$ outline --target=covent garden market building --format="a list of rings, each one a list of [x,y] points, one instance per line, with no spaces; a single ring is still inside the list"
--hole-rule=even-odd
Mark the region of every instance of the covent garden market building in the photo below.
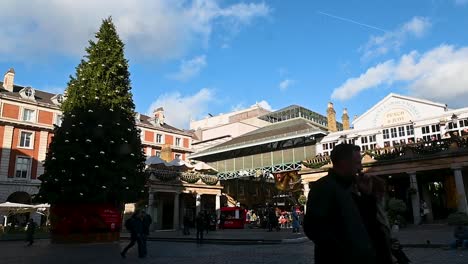
[[[270,204],[285,210],[290,210],[292,205],[304,204],[311,185],[318,179],[326,175],[331,165],[329,155],[334,146],[344,142],[352,143],[361,146],[365,173],[380,177],[385,180],[387,187],[387,198],[395,198],[403,201],[407,208],[404,217],[409,222],[419,222],[421,201],[425,201],[429,209],[428,222],[446,219],[449,214],[456,211],[467,212],[468,172],[468,108],[451,109],[447,105],[411,97],[389,94],[365,113],[354,118],[351,127],[347,111],[343,111],[341,122],[337,122],[333,104],[329,103],[326,115],[322,115],[300,106],[292,106],[257,117],[268,122],[268,125],[188,156],[194,162],[203,162],[216,171],[216,177],[198,174],[196,181],[185,175],[179,178],[180,182],[174,185],[168,185],[153,177],[152,190],[165,189],[159,196],[150,193],[150,197],[169,202],[156,205],[172,212],[161,229],[177,227],[184,215],[203,210],[219,211],[223,206],[239,206],[249,209],[260,209]],[[169,188],[179,194],[168,194]],[[175,207],[176,212],[168,207]]]

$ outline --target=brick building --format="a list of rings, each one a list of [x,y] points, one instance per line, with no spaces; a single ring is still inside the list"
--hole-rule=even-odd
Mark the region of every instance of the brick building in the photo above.
[[[6,201],[24,203],[30,203],[32,195],[38,192],[40,184],[38,178],[44,171],[42,163],[45,159],[48,146],[52,140],[54,124],[60,126],[62,117],[60,109],[60,105],[64,98],[62,94],[53,94],[30,87],[26,87],[14,84],[15,73],[12,68],[5,74],[3,82],[0,83],[0,203]],[[164,158],[168,161],[178,157],[185,160],[191,151],[191,134],[183,130],[177,129],[165,123],[163,108],[157,108],[152,117],[136,113],[136,123],[141,132],[143,150],[146,155],[160,155],[162,149],[166,149]]]

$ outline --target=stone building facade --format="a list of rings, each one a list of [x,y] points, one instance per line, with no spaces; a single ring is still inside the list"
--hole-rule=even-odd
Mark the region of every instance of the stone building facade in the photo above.
[[[15,84],[15,71],[11,69],[5,74],[3,82],[0,82],[0,143],[1,147],[0,154],[0,203],[7,201],[23,203],[31,203],[31,197],[38,192],[40,184],[38,178],[44,171],[43,162],[46,156],[47,150],[53,136],[54,125],[60,126],[62,117],[59,105],[66,99],[60,94],[54,94],[29,87],[20,86]],[[141,132],[143,150],[147,156],[160,154],[163,148],[171,150],[165,159],[179,158],[185,160],[192,151],[191,133],[168,125],[164,119],[164,110],[160,108],[155,110],[153,117],[140,114],[136,114],[136,123]]]

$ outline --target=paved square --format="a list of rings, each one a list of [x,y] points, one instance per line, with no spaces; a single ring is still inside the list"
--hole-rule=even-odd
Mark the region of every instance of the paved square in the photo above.
[[[265,263],[278,264],[308,264],[313,263],[313,246],[312,242],[297,244],[263,245],[250,245],[240,246],[207,244],[199,245],[191,243],[157,242],[148,242],[149,256],[145,259],[137,259],[136,247],[129,251],[126,259],[121,259],[119,252],[126,245],[127,241],[111,244],[63,245],[50,244],[49,240],[41,240],[31,247],[25,247],[23,242],[0,242],[0,263],[11,264],[27,263],[33,264],[37,263],[44,264],[71,264],[116,263],[157,263],[180,264],[185,263],[196,264],[200,263],[207,264],[217,263],[230,264],[261,264]],[[437,249],[407,249],[406,251],[413,263],[428,264],[468,264],[468,251],[461,251]]]

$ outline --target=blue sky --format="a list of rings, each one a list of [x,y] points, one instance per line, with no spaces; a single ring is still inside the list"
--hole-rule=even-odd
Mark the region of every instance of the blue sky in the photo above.
[[[84,51],[88,41],[99,27],[101,18],[112,15],[122,38],[127,45],[126,50],[129,59],[134,98],[139,112],[148,113],[152,107],[165,106],[168,122],[180,127],[187,127],[190,119],[221,113],[249,106],[258,102],[275,110],[295,103],[325,114],[327,103],[332,100],[339,115],[345,106],[351,115],[360,114],[391,92],[415,96],[446,103],[453,107],[468,106],[468,0],[375,1],[317,1],[299,0],[293,1],[273,0],[269,1],[187,0],[144,0],[136,1],[120,0],[84,1],[41,0],[21,1],[7,0],[2,2],[0,61],[0,69],[16,68],[16,83],[54,92],[62,91]]]

